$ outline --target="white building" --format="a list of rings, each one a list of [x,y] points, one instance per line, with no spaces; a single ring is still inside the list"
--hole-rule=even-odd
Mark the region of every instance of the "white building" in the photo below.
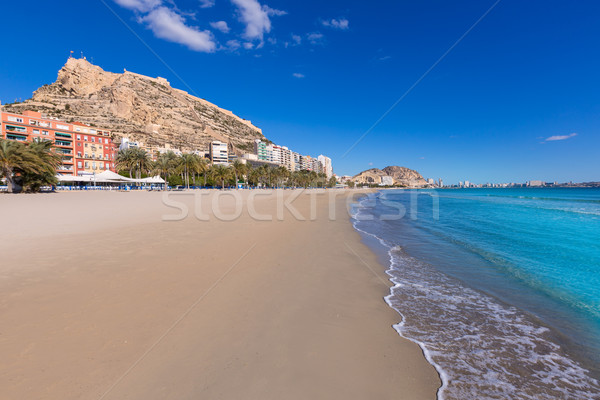
[[[328,179],[332,177],[333,175],[333,171],[331,158],[327,157],[323,155],[319,155],[317,160],[321,163],[323,171],[326,175]]]
[[[229,165],[228,154],[228,147],[227,143],[225,143],[218,141],[214,141],[210,143],[210,158],[213,164],[220,165]]]

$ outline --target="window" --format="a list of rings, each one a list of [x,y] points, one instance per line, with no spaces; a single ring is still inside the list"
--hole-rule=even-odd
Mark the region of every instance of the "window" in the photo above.
[[[49,132],[46,130],[42,130],[42,134],[45,135],[49,135]]]
[[[109,140],[107,139],[105,139],[105,144],[108,144],[109,142]]]
[[[84,147],[85,145],[86,149],[88,147],[88,143],[85,143]]]
[[[77,152],[77,156],[80,157],[82,157],[82,153],[81,152]]]
[[[81,128],[77,127],[75,127],[75,131],[80,132],[81,132]]]
[[[78,135],[76,136],[77,140],[81,140],[81,135]]]
[[[19,117],[9,116],[8,117],[8,121],[13,122],[22,123],[23,121],[23,119]]]
[[[89,168],[89,163],[87,162],[85,162],[85,168]]]
[[[56,124],[56,129],[67,130],[69,130],[69,126],[64,125],[60,124]]]
[[[39,134],[40,132],[40,130],[38,129],[33,129],[32,132],[34,134]]]
[[[29,121],[30,125],[37,125],[38,123],[39,122],[35,120],[31,120]]]
[[[24,127],[15,126],[9,125],[5,125],[7,131],[11,131],[18,132],[26,133],[26,128]]]
[[[92,136],[91,141],[95,143],[95,138],[93,137]]]
[[[88,141],[88,137],[86,136],[84,136],[84,141]]]

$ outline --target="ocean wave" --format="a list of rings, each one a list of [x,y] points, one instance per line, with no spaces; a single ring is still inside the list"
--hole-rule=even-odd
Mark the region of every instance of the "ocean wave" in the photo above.
[[[357,204],[353,225],[356,230],[375,239],[388,251],[390,266],[387,272],[394,286],[385,298],[387,303],[401,315],[401,322],[394,326],[399,335],[418,344],[427,360],[439,374],[442,384],[438,392],[438,399],[554,399],[558,398],[581,399],[600,399],[600,383],[590,375],[589,371],[563,351],[555,333],[527,314],[512,306],[503,304],[490,296],[467,287],[456,279],[446,276],[429,265],[408,255],[398,246],[368,231],[361,221],[369,216],[368,203],[372,198]]]

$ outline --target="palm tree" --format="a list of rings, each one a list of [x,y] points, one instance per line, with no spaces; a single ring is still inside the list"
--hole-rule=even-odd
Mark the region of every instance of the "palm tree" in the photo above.
[[[183,178],[187,188],[189,189],[190,173],[194,171],[198,171],[198,158],[196,155],[189,153],[185,153],[180,156],[179,161],[179,171],[183,174]]]
[[[174,170],[177,157],[171,150],[169,152],[159,155],[157,161],[153,163],[152,172],[164,177],[165,183],[164,190],[167,190],[168,183],[168,179],[171,174]]]
[[[222,185],[222,189],[224,189],[225,185],[225,181],[231,177],[231,172],[232,172],[231,168],[221,165],[216,165],[211,168],[211,174],[214,180],[217,181],[221,181]]]
[[[0,176],[4,176],[6,179],[8,192],[13,193],[21,191],[21,187],[16,182],[16,174],[26,172],[30,172],[34,173],[40,171],[40,167],[38,165],[38,160],[32,152],[28,152],[24,144],[12,141],[0,139]]]
[[[238,181],[238,176],[242,176],[246,173],[247,169],[245,164],[244,164],[238,160],[236,160],[232,165],[232,171],[235,177],[235,185],[237,189]]]
[[[210,169],[210,165],[207,159],[199,157],[198,162],[198,173],[204,174],[203,175],[203,186],[207,187],[207,174]]]
[[[133,155],[133,159],[135,164],[136,174],[136,179],[141,179],[142,172],[147,172],[151,169],[152,161],[149,155],[145,150],[138,148],[134,148]]]
[[[34,156],[38,161],[38,171],[21,171],[23,185],[26,191],[37,192],[43,186],[53,186],[57,184],[58,180],[56,176],[56,170],[61,164],[62,159],[60,154],[53,151],[54,146],[52,142],[47,140],[33,142],[27,146],[26,151]]]
[[[274,171],[276,171],[276,175],[278,184],[278,186],[284,186],[284,180],[287,180],[290,176],[290,171],[286,168],[284,166],[280,166]]]
[[[119,171],[127,170],[129,173],[129,178],[132,179],[133,177],[133,171],[135,168],[135,155],[134,148],[130,148],[126,149],[119,150],[117,154],[116,161],[116,165]]]

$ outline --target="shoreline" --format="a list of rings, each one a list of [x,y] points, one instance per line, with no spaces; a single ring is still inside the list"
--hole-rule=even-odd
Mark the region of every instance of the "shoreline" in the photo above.
[[[525,371],[538,371],[533,362],[525,362],[534,358],[544,360],[546,365],[556,365],[556,369],[540,371],[555,379],[564,379],[565,385],[542,384],[541,378],[536,377],[531,388],[524,384],[522,390],[537,390],[538,395],[555,396],[565,390],[574,398],[586,398],[585,393],[591,393],[599,386],[592,358],[583,358],[569,346],[573,341],[566,343],[567,337],[554,326],[546,324],[540,317],[489,292],[436,269],[428,258],[432,254],[421,252],[419,257],[410,251],[426,243],[429,248],[433,244],[424,240],[415,245],[414,240],[424,239],[410,230],[395,237],[391,232],[404,232],[400,225],[377,230],[377,224],[369,222],[369,215],[379,215],[377,211],[370,212],[374,205],[363,206],[366,217],[361,226],[360,217],[354,224],[372,250],[379,254],[383,264],[386,256],[389,260],[387,274],[395,285],[386,299],[387,304],[399,313],[407,323],[395,326],[400,335],[419,344],[428,360],[436,367],[444,384],[440,389],[439,395],[443,397],[445,392],[453,398],[466,388],[458,386],[462,381],[473,390],[469,395],[482,394],[487,386],[490,397],[502,391],[502,382],[520,387],[523,382],[511,381],[509,372],[500,383],[473,379],[461,379],[469,376],[469,371],[461,370],[458,360],[463,356],[470,365],[480,365],[479,371],[497,371],[494,362],[501,366],[512,365],[507,369],[519,377]],[[536,344],[533,350],[526,346],[519,347],[509,354],[498,354],[496,350],[506,348],[506,342],[512,343],[516,340]],[[474,345],[491,363],[478,358],[475,352],[472,358],[463,349]],[[478,341],[468,342],[463,335],[474,331],[481,335]],[[446,315],[443,321],[436,321],[428,315]],[[454,328],[445,333],[444,322],[452,323]],[[503,324],[502,335],[497,334],[496,323]],[[463,341],[462,346],[451,347],[451,343]],[[468,298],[468,308],[461,298]],[[470,318],[471,323],[463,323],[464,318]],[[498,320],[493,319],[492,315],[498,315]]]
[[[364,397],[434,399],[441,381],[416,344],[399,336],[392,327],[401,317],[382,300],[392,286],[376,256],[362,241],[346,213],[332,221],[327,218],[331,199],[316,195],[316,220],[297,221],[286,208],[283,221],[257,222],[245,214],[233,222],[195,220],[193,196],[183,195],[192,215],[179,222],[161,222],[159,216],[176,212],[160,203],[162,193],[91,193],[1,198],[3,216],[9,225],[19,224],[13,239],[4,231],[0,251],[9,266],[2,269],[0,315],[3,331],[0,347],[6,361],[0,369],[0,394],[6,398],[35,397],[70,399],[128,398],[188,398],[200,395],[206,398],[299,398]],[[256,196],[255,211],[265,214],[277,212],[276,198]],[[310,215],[312,197],[305,192],[292,203],[302,215]],[[40,244],[32,251],[20,234],[46,227],[35,232]],[[61,221],[60,214],[75,210],[79,222]],[[234,210],[234,204],[225,197],[218,200],[225,213]],[[337,210],[345,208],[345,197],[335,197]]]

